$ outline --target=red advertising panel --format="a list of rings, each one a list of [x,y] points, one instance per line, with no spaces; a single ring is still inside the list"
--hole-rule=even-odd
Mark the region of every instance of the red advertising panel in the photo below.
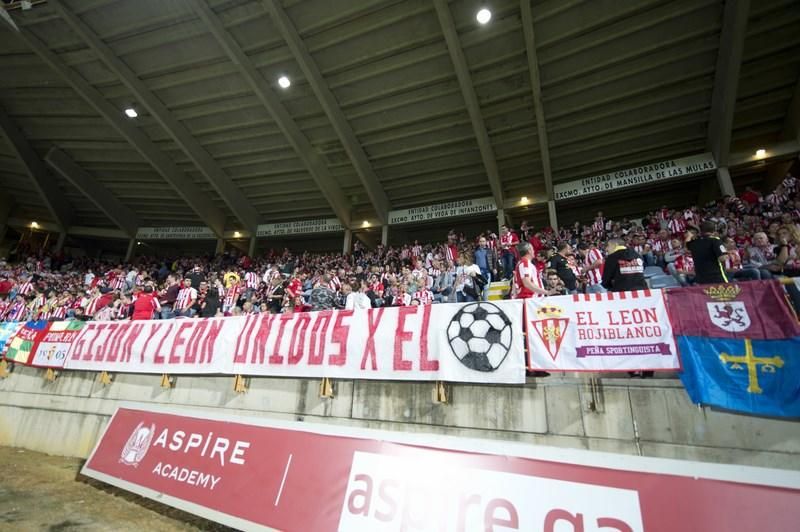
[[[208,412],[132,406],[118,409],[84,468],[84,474],[214,520],[245,530],[269,528],[291,531],[413,531],[648,532],[782,532],[795,529],[800,519],[800,473],[617,455],[502,442],[399,433],[235,417],[209,417]]]

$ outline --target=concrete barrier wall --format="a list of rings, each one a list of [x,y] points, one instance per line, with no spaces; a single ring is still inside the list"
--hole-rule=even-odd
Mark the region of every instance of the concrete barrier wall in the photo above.
[[[160,375],[115,374],[112,385],[102,386],[97,373],[63,372],[55,382],[44,381],[44,370],[18,366],[8,378],[0,381],[0,444],[68,456],[87,457],[119,401],[167,404],[274,418],[404,431],[424,432],[508,440],[621,453],[800,470],[800,423],[743,416],[701,409],[691,404],[679,381],[670,379],[637,380],[601,379],[594,393],[585,378],[568,376],[537,379],[524,386],[450,384],[450,404],[433,402],[433,384],[373,381],[335,381],[335,398],[319,398],[319,380],[275,378],[250,378],[248,392],[240,394],[233,392],[233,377],[177,377],[174,389],[160,388]]]

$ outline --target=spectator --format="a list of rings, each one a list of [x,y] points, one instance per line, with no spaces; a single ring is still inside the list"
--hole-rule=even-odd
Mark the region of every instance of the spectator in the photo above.
[[[609,291],[616,292],[647,289],[647,285],[644,276],[644,262],[640,255],[634,250],[625,246],[624,242],[620,239],[610,239],[606,246],[606,258],[602,284]]]
[[[133,313],[131,319],[134,320],[151,320],[156,313],[160,312],[161,307],[151,284],[144,287],[143,293],[140,293],[133,304]]]
[[[563,241],[558,244],[557,253],[550,258],[550,269],[555,270],[557,274],[562,281],[569,293],[577,293],[577,278],[573,270],[570,266],[568,259],[572,254],[572,249],[570,243]]]
[[[728,281],[722,264],[726,255],[726,250],[716,233],[716,224],[710,221],[703,221],[700,226],[701,236],[696,238],[694,231],[687,231],[686,236],[687,248],[691,252],[694,263],[695,275],[695,282],[699,284],[724,283]]]
[[[513,277],[516,259],[515,252],[516,251],[515,246],[519,243],[519,239],[515,233],[505,224],[501,228],[500,242],[501,252],[501,258],[504,278],[509,280]]]
[[[315,288],[312,289],[309,299],[310,306],[312,311],[331,310],[335,309],[335,294],[329,285],[331,280],[327,274],[325,274]]]

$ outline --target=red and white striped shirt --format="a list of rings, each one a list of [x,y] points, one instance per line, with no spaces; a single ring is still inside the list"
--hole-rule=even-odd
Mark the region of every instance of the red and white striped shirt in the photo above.
[[[101,296],[96,296],[89,299],[85,309],[85,314],[88,316],[92,316],[99,310],[98,307],[99,301],[100,303]]]
[[[458,254],[456,245],[452,245],[446,244],[445,247],[445,258],[447,261],[455,263]]]
[[[419,301],[421,305],[429,305],[433,303],[433,294],[429,289],[424,289],[416,292],[416,297]]]
[[[18,288],[17,293],[23,295],[27,295],[33,291],[33,285],[30,281],[26,281],[26,282],[21,283]]]
[[[55,308],[54,308],[52,312],[52,316],[54,319],[61,320],[65,319],[69,305],[65,303],[66,304],[59,305]]]
[[[686,224],[684,220],[672,218],[668,223],[668,227],[673,236],[683,235],[686,230]]]
[[[519,239],[517,235],[512,231],[510,231],[501,235],[500,238],[501,248],[506,249],[513,252],[512,247],[519,243]]]
[[[738,250],[734,249],[735,250],[727,251],[724,260],[724,269],[727,271],[734,271],[742,269],[742,263],[741,256]]]
[[[602,233],[605,229],[605,222],[603,218],[599,217],[597,218],[596,218],[592,226],[592,231],[595,233]]]
[[[694,266],[693,257],[686,255],[681,255],[676,258],[674,264],[675,268],[680,271],[690,273],[694,273]]]
[[[601,264],[596,268],[587,270],[587,275],[589,284],[592,285],[598,284],[602,282],[602,278],[604,263],[603,265],[604,258],[601,252],[596,248],[590,248],[584,262],[584,266],[587,268],[599,260]]]
[[[192,287],[187,287],[180,290],[176,299],[175,305],[176,309],[181,310],[185,310],[189,308],[193,305],[197,298],[197,290]]]
[[[542,293],[535,293],[530,290],[523,284],[522,279],[527,278],[536,287],[543,289],[540,273],[535,264],[526,259],[522,259],[518,263],[515,269],[514,276],[517,298],[544,297]]]
[[[245,275],[245,283],[247,288],[251,289],[255,289],[259,287],[259,282],[258,275],[253,271],[248,271]]]
[[[121,275],[117,275],[111,282],[110,285],[112,289],[117,290],[125,290],[127,287],[127,283],[125,277]]]
[[[235,306],[237,302],[242,291],[241,285],[234,285],[229,288],[224,298],[223,311],[226,312]]]
[[[421,257],[422,253],[422,246],[417,244],[417,245],[412,246],[412,255],[417,258]]]
[[[339,292],[341,289],[342,284],[338,276],[332,276],[330,282],[331,289],[335,291],[335,292]]]
[[[14,302],[8,310],[5,318],[9,321],[20,321],[24,320],[27,315],[27,308],[24,302]]]

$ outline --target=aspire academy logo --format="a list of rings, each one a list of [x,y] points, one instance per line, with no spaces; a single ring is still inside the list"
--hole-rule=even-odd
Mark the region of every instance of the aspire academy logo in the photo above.
[[[139,422],[124,446],[120,455],[120,462],[126,465],[137,467],[148,452],[155,430],[155,423],[147,427],[143,422]]]

